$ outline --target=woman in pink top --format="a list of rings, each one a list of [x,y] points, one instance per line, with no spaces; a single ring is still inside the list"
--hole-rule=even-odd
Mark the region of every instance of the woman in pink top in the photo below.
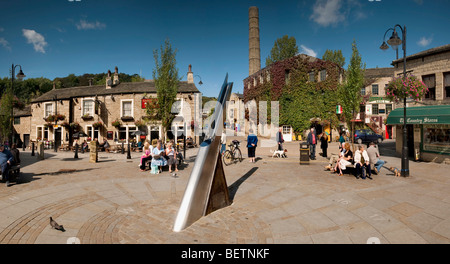
[[[140,164],[139,166],[141,171],[145,171],[146,169],[146,162],[152,159],[151,153],[150,146],[149,142],[145,142],[144,144],[143,151],[144,152],[142,156],[141,157]]]

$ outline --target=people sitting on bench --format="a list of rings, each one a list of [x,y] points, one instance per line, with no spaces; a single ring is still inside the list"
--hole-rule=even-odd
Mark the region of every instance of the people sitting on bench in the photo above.
[[[364,145],[359,145],[358,149],[355,153],[355,157],[354,158],[356,171],[355,174],[356,179],[359,179],[360,176],[363,179],[365,179],[367,174],[367,178],[372,179],[371,174],[370,162],[369,157],[367,152],[364,148]]]
[[[338,159],[338,161],[334,169],[334,172],[339,172],[339,176],[343,176],[342,170],[346,170],[346,166],[352,165],[353,159],[353,153],[350,149],[350,145],[349,143],[345,143],[344,146],[344,155]]]
[[[146,166],[147,162],[151,161],[152,159],[152,151],[153,147],[147,141],[144,143],[143,152],[144,152],[142,156],[141,155],[140,165],[140,169],[141,171],[145,171],[146,170]]]
[[[0,164],[2,176],[5,181],[6,179],[6,185],[7,187],[11,186],[11,185],[9,181],[9,171],[11,167],[14,160],[14,158],[10,151],[4,148],[6,147],[1,143],[0,144]]]
[[[20,157],[20,152],[18,148],[17,149],[17,144],[13,143],[15,144],[12,144],[11,149],[10,151],[13,156],[13,160],[14,158],[12,165],[20,165],[21,162]]]
[[[106,137],[101,145],[100,143],[99,146],[99,147],[101,151],[104,151],[109,152],[110,150],[110,145],[107,140]]]

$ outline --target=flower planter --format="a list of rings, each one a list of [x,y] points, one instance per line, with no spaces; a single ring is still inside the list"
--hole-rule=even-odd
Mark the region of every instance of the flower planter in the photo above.
[[[132,121],[134,121],[134,117],[128,116],[125,116],[121,117],[121,120],[125,122]]]

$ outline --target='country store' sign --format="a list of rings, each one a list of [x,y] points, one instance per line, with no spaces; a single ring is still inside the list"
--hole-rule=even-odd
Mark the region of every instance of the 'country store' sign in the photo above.
[[[407,124],[439,124],[439,119],[436,117],[431,118],[425,117],[423,118],[407,118]],[[402,123],[404,122],[404,118],[400,118],[400,123]]]

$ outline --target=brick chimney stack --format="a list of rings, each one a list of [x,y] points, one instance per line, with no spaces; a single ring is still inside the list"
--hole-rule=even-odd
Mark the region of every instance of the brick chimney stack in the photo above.
[[[249,76],[261,69],[260,50],[259,24],[259,14],[258,7],[253,6],[249,8]]]
[[[119,83],[119,79],[118,68],[116,65],[115,70],[113,82],[113,85],[118,85]]]
[[[109,69],[107,74],[106,81],[106,89],[111,89],[112,87],[111,72]]]
[[[190,83],[194,83],[194,78],[192,70],[192,66],[193,65],[189,64],[187,76],[187,82]]]

